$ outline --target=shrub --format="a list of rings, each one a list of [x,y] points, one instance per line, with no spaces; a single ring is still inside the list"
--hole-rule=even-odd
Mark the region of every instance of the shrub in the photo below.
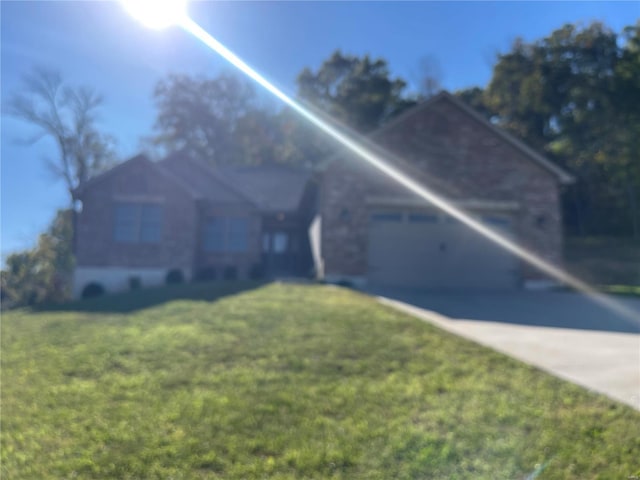
[[[181,269],[171,269],[167,274],[165,279],[165,283],[168,285],[176,284],[180,284],[184,283],[184,277],[183,273]]]
[[[223,278],[226,280],[236,280],[238,275],[237,268],[234,266],[229,265],[224,268],[223,274]]]
[[[105,292],[105,288],[99,283],[95,282],[91,282],[85,286],[82,291],[81,296],[84,299],[97,297],[102,296]]]
[[[255,280],[259,280],[264,278],[265,276],[265,269],[263,265],[261,264],[253,264],[249,272],[249,275],[250,279]]]
[[[336,285],[346,288],[354,289],[355,287],[352,281],[351,281],[347,279],[340,279],[340,280],[336,282]]]
[[[199,269],[194,277],[194,281],[204,282],[216,280],[217,276],[217,273],[215,268],[211,266],[207,266]]]
[[[133,291],[138,290],[141,288],[142,284],[141,278],[138,276],[132,276],[130,277],[129,278],[129,289]]]

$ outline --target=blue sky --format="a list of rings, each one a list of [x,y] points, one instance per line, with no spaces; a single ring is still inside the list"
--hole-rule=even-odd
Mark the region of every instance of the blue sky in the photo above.
[[[440,67],[443,86],[450,90],[488,83],[497,53],[506,51],[517,36],[531,41],[540,38],[566,23],[600,21],[617,31],[640,18],[640,4],[635,2],[263,2],[197,2],[190,6],[191,16],[219,40],[287,92],[295,93],[295,77],[306,65],[315,69],[337,48],[352,54],[369,54],[387,59],[393,74],[415,83],[419,77],[421,59],[427,56],[435,59]],[[21,77],[36,65],[58,69],[69,83],[92,86],[106,97],[99,124],[117,139],[119,156],[124,159],[138,152],[139,138],[151,134],[155,113],[151,94],[155,83],[169,72],[213,75],[231,68],[185,33],[176,29],[158,32],[147,30],[135,23],[116,2],[68,1],[2,1],[0,5],[1,23],[1,102],[20,87]],[[3,115],[1,121],[1,249],[3,257],[11,251],[31,246],[59,208],[68,202],[64,186],[47,171],[43,158],[55,156],[55,146],[46,139],[28,147],[17,141],[34,133],[28,125]]]

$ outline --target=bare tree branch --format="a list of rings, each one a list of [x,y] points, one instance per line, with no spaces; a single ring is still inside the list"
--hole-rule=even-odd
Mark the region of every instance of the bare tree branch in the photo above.
[[[103,97],[88,87],[74,87],[65,85],[60,73],[37,67],[32,73],[24,77],[24,88],[22,93],[17,93],[10,98],[6,110],[8,114],[33,125],[37,130],[36,134],[30,138],[30,145],[45,137],[50,137],[57,143],[58,155],[56,159],[46,161],[48,167],[56,176],[64,181],[72,198],[77,187],[112,163],[114,159],[113,138],[102,133],[96,127],[97,111],[103,102]]]

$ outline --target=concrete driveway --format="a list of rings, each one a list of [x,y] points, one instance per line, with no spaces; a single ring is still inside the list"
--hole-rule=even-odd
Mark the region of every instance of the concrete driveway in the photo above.
[[[624,318],[601,307],[579,294],[560,292],[468,293],[425,293],[396,290],[376,290],[368,292],[379,297],[380,301],[411,314],[451,332],[507,354],[570,381],[606,395],[640,410],[640,299],[620,298],[628,307],[638,311],[638,320]]]

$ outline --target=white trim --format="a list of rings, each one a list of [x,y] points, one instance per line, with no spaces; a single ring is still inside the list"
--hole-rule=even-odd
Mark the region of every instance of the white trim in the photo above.
[[[321,236],[322,230],[322,217],[318,213],[314,218],[309,227],[308,232],[309,238],[315,270],[315,277],[318,279],[324,279],[324,261],[322,255],[322,240]]]

